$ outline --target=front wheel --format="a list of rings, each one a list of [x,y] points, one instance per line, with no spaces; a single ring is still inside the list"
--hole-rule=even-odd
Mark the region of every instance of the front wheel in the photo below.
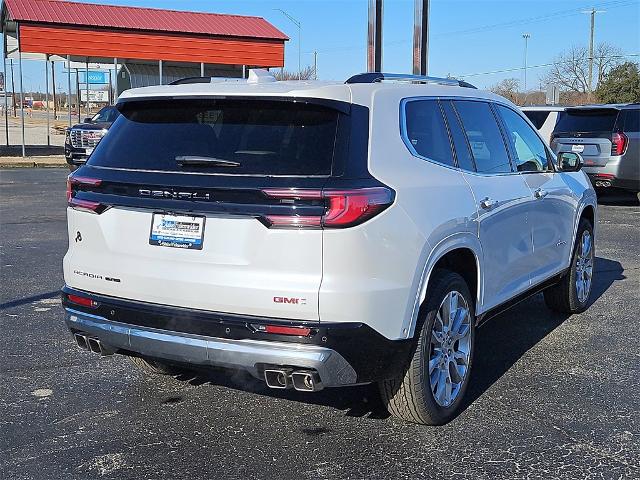
[[[394,416],[410,422],[428,425],[441,425],[452,419],[458,412],[468,384],[473,355],[475,328],[474,304],[466,282],[459,274],[446,270],[438,270],[433,273],[433,281],[427,295],[424,322],[420,331],[416,349],[405,373],[397,378],[380,382],[379,386],[383,400],[389,412]]]
[[[548,288],[544,292],[545,303],[550,309],[562,313],[574,314],[586,310],[592,288],[595,253],[593,230],[591,223],[585,219],[581,219],[579,225],[571,263],[569,271],[559,283]]]

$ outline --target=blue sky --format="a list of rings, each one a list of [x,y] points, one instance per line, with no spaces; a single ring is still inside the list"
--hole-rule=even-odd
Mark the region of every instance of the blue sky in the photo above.
[[[523,67],[524,33],[530,33],[528,63],[532,66],[549,63],[560,53],[573,45],[587,46],[589,39],[589,16],[580,12],[594,7],[607,12],[596,15],[596,42],[605,41],[619,47],[625,54],[640,54],[640,0],[475,0],[431,0],[430,74],[438,76],[475,74]],[[298,52],[297,29],[277,8],[283,9],[302,23],[302,66],[313,64],[313,51],[318,50],[318,72],[321,79],[342,80],[355,73],[366,70],[366,34],[367,0],[235,0],[231,1],[215,0],[85,0],[100,3],[262,16],[291,37],[286,46],[285,69],[296,70]],[[409,72],[411,68],[411,48],[413,17],[413,0],[385,0],[383,70],[391,72]],[[25,62],[25,90],[44,86],[42,63]],[[488,87],[505,78],[523,78],[519,71],[471,76],[468,80],[481,87]],[[545,68],[530,68],[528,75],[529,87],[537,86]],[[638,62],[640,57],[629,57]]]

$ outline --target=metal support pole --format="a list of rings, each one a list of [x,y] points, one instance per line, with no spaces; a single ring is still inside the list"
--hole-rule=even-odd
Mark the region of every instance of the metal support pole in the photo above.
[[[81,118],[81,97],[79,70],[80,69],[76,68],[76,106],[77,110],[78,122],[80,122]]]
[[[163,61],[161,60],[159,60],[159,84],[162,85],[163,85]]]
[[[4,96],[5,124],[6,141],[6,145],[9,146],[9,135],[8,116],[9,114],[8,110],[7,87],[8,81],[6,73],[7,73],[6,52],[6,35],[4,35],[3,42],[3,70],[5,78]]]
[[[70,55],[68,55],[67,58],[68,85],[67,103],[68,105],[68,126],[71,127],[72,125],[71,99],[71,64]]]
[[[24,102],[23,81],[23,73],[22,54],[20,42],[19,25],[18,28],[18,39],[19,51],[18,49],[19,57],[19,67],[20,71],[19,78],[20,98],[21,120],[21,127],[22,153],[22,158],[26,157],[25,134]]]
[[[87,118],[91,116],[90,112],[89,91],[89,60],[87,57],[86,61],[85,76],[85,80],[86,102],[86,110]]]
[[[245,79],[246,77],[246,65],[242,65],[242,78]]]
[[[205,66],[204,62],[201,62],[200,65],[200,76],[203,77],[205,76]]]
[[[370,72],[381,72],[382,68],[382,28],[383,6],[383,0],[369,0],[368,13],[368,26],[367,49],[367,70]]]
[[[16,113],[15,92],[14,72],[13,63],[13,59],[10,59],[11,78],[12,92],[12,104],[13,116],[16,117]]]
[[[57,120],[57,100],[56,93],[55,72],[55,67],[53,59],[51,62],[52,90],[52,93],[54,121]]]
[[[114,73],[115,78],[114,87],[114,105],[116,102],[119,94],[118,89],[118,83],[117,85],[118,79],[118,59],[114,58]]]
[[[49,65],[48,54],[45,57],[45,93],[46,91],[45,98],[46,107],[47,127],[47,146],[51,146],[50,139],[50,121],[49,114],[50,116],[49,101]]]
[[[109,102],[110,104],[114,104],[115,103],[113,95],[112,73],[111,71],[112,70],[108,70],[109,78]]]
[[[429,35],[429,24],[430,0],[414,0],[414,22],[413,45],[413,74],[418,75],[428,75],[428,57]]]

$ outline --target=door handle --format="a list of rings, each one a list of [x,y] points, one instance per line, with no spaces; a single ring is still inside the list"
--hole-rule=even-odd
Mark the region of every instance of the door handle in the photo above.
[[[538,199],[540,199],[546,197],[548,193],[547,191],[539,188],[540,189],[535,190],[534,193],[534,197]]]
[[[480,207],[484,209],[491,209],[496,203],[496,202],[488,197],[480,201]]]

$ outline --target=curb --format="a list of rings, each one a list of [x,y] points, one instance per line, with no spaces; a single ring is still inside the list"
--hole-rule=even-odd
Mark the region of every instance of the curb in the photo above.
[[[47,161],[41,162],[36,161],[34,162],[0,162],[0,168],[4,169],[13,168],[63,168],[67,167],[67,163],[45,162]]]

